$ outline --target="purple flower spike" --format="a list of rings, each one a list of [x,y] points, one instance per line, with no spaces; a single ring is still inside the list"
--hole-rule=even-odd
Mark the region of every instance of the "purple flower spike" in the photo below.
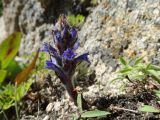
[[[64,52],[62,56],[63,56],[63,58],[70,61],[73,60],[76,55],[70,48],[65,51]]]
[[[66,15],[61,15],[59,18],[52,31],[53,35],[54,43],[56,48],[55,48],[51,45],[48,43],[44,43],[44,44],[41,50],[42,52],[46,52],[49,53],[50,58],[51,59],[46,61],[46,68],[49,69],[50,69],[55,72],[56,76],[60,79],[67,91],[71,99],[74,101],[75,105],[77,105],[77,97],[78,93],[79,92],[75,91],[75,88],[72,82],[73,81],[72,79],[76,69],[77,65],[78,64],[84,61],[90,62],[88,58],[88,53],[83,54],[77,57],[75,56],[77,55],[75,52],[81,44],[77,41],[78,39],[78,37],[77,30],[69,25],[65,16]],[[85,106],[83,102],[82,107],[84,107]]]

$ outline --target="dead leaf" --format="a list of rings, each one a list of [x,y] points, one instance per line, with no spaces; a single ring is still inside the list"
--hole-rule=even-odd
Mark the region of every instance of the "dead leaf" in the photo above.
[[[25,81],[28,76],[32,71],[34,68],[36,64],[37,59],[39,54],[39,50],[38,50],[33,60],[30,65],[17,75],[15,81],[16,85],[19,85],[20,83]]]

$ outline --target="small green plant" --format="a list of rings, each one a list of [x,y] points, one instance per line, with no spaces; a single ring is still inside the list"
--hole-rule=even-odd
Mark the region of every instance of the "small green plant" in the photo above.
[[[27,82],[25,82],[18,86],[16,86],[10,83],[4,86],[5,85],[1,85],[0,90],[1,91],[0,94],[0,113],[4,113],[4,111],[8,109],[12,106],[13,106],[18,103],[25,94],[26,94],[30,87],[32,83],[32,79],[28,80]],[[16,108],[17,110],[16,112],[19,110]],[[18,106],[14,106],[16,107],[17,107]],[[17,117],[19,117],[18,115]]]
[[[98,1],[96,0],[91,0],[91,4],[93,5],[97,5]]]
[[[73,120],[77,120],[83,118],[92,118],[99,117],[103,117],[110,114],[110,112],[109,112],[98,110],[84,111],[82,107],[82,103],[83,105],[82,100],[82,96],[79,92],[77,99],[77,103],[79,111],[79,113],[78,114],[74,114],[73,116]]]
[[[77,27],[81,26],[84,22],[85,18],[83,15],[77,14],[79,15],[74,16],[76,15],[71,15],[67,16],[67,19],[70,25],[73,26]]]
[[[145,105],[141,107],[140,106],[139,111],[144,112],[149,112],[156,113],[160,113],[160,108],[157,108],[149,105]],[[158,103],[160,103],[160,90],[155,90],[155,93],[156,95],[159,99]]]
[[[127,61],[123,58],[121,57],[120,59],[121,67],[119,71],[118,72],[118,77],[113,80],[112,81],[112,82],[118,80],[128,80],[129,84],[130,83],[137,88],[138,87],[142,87],[142,88],[146,85],[152,84],[150,82],[150,80],[154,80],[158,83],[160,83],[160,67],[156,65],[150,64],[152,63],[147,64],[142,62],[143,58],[143,57],[138,58],[134,58],[128,61]]]
[[[3,113],[6,120],[8,119],[6,115],[5,114],[5,110],[9,109],[11,106],[15,106],[16,114],[17,119],[19,120],[18,109],[18,103],[21,99],[27,92],[29,89],[32,82],[32,80],[25,81],[28,76],[31,72],[35,66],[37,58],[38,58],[38,51],[37,53],[30,65],[25,68],[26,69],[21,68],[17,61],[15,61],[15,56],[17,55],[19,48],[21,40],[21,33],[17,32],[15,32],[6,38],[0,45],[0,52],[1,50],[0,57],[0,114],[2,114]]]

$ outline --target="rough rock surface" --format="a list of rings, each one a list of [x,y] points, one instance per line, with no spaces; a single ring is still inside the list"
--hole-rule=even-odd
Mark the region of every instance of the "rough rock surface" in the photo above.
[[[80,32],[80,37],[81,43],[83,47],[80,51],[88,51],[90,54],[91,66],[96,72],[96,79],[99,84],[91,86],[90,91],[87,96],[95,94],[100,95],[104,95],[109,93],[106,92],[118,93],[117,89],[112,89],[117,87],[120,85],[118,81],[116,85],[112,85],[108,83],[114,78],[114,73],[118,65],[117,59],[122,55],[127,57],[127,58],[135,56],[135,55],[139,56],[143,56],[147,63],[148,60],[154,63],[159,63],[159,58],[160,58],[159,54],[160,50],[159,48],[160,42],[160,3],[157,1],[153,1],[149,0],[147,1],[133,0],[129,0],[128,3],[124,0],[119,1],[115,0],[108,2],[105,0],[99,4],[88,17]]]
[[[4,21],[3,17],[0,17],[0,27],[1,25],[0,34],[1,32],[0,39],[0,44],[6,37],[6,32],[5,28]]]
[[[71,4],[71,1],[68,0],[64,2],[63,0],[59,1],[60,0],[47,0],[47,2],[43,0],[15,0],[7,1],[9,0],[4,0],[4,11],[3,11],[5,23],[7,34],[10,34],[15,31],[19,31],[23,33],[22,44],[20,52],[21,55],[25,54],[29,54],[36,50],[41,43],[42,40],[45,41],[45,39],[51,40],[51,36],[48,35],[49,30],[51,30],[51,22],[53,25],[53,21],[56,20],[60,13],[62,13],[65,11],[70,11],[69,4]]]
[[[63,13],[65,14],[76,13],[74,14],[81,12],[79,13],[87,14],[89,13],[85,11],[87,10],[83,10],[84,6],[89,6],[91,2],[84,2],[85,5],[80,5],[73,0],[24,0],[4,0],[3,2],[4,8],[3,13],[7,34],[11,34],[15,31],[19,31],[23,33],[22,44],[20,52],[21,55],[28,54],[32,53],[38,46],[42,44],[42,41],[48,40],[46,41],[52,40],[48,33],[51,29],[52,25],[57,19],[59,15]]]

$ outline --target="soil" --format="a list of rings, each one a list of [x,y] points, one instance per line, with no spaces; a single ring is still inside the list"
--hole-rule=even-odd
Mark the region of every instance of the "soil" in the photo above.
[[[48,76],[47,80],[43,83],[43,87],[41,88],[35,83],[33,84],[31,89],[28,93],[22,100],[20,104],[20,114],[21,120],[71,120],[71,115],[77,111],[77,109],[74,105],[65,95],[65,90],[62,85],[58,79],[54,79],[54,81]],[[131,92],[123,95],[115,96],[107,96],[96,98],[85,98],[85,99],[90,105],[90,110],[94,108],[98,108],[97,109],[111,112],[111,114],[105,117],[101,118],[94,118],[88,120],[156,120],[160,119],[160,114],[154,113],[146,113],[140,112],[139,113],[138,108],[144,104],[146,104],[154,106],[158,108],[160,108],[160,104],[158,104],[157,100],[159,99],[155,96],[153,92],[148,91],[144,90],[135,94]],[[10,116],[9,120],[15,120],[15,115],[14,108],[9,109],[11,110],[6,111],[7,116]],[[51,110],[47,112],[46,109],[49,103],[55,103],[57,102],[61,105],[56,108],[54,105]],[[47,115],[48,119],[44,119]]]
[[[160,104],[157,103],[157,99],[152,92],[145,91],[141,91],[143,92],[138,93],[135,95],[132,93],[130,93],[123,95],[112,97],[104,98],[100,98],[93,103],[97,106],[97,108],[104,110],[106,108],[107,108],[106,110],[111,112],[112,114],[108,116],[105,118],[97,119],[100,120],[156,120],[160,119],[160,114],[150,113],[143,113],[138,111],[138,109],[143,103],[146,104],[158,107],[159,108],[160,108]]]

